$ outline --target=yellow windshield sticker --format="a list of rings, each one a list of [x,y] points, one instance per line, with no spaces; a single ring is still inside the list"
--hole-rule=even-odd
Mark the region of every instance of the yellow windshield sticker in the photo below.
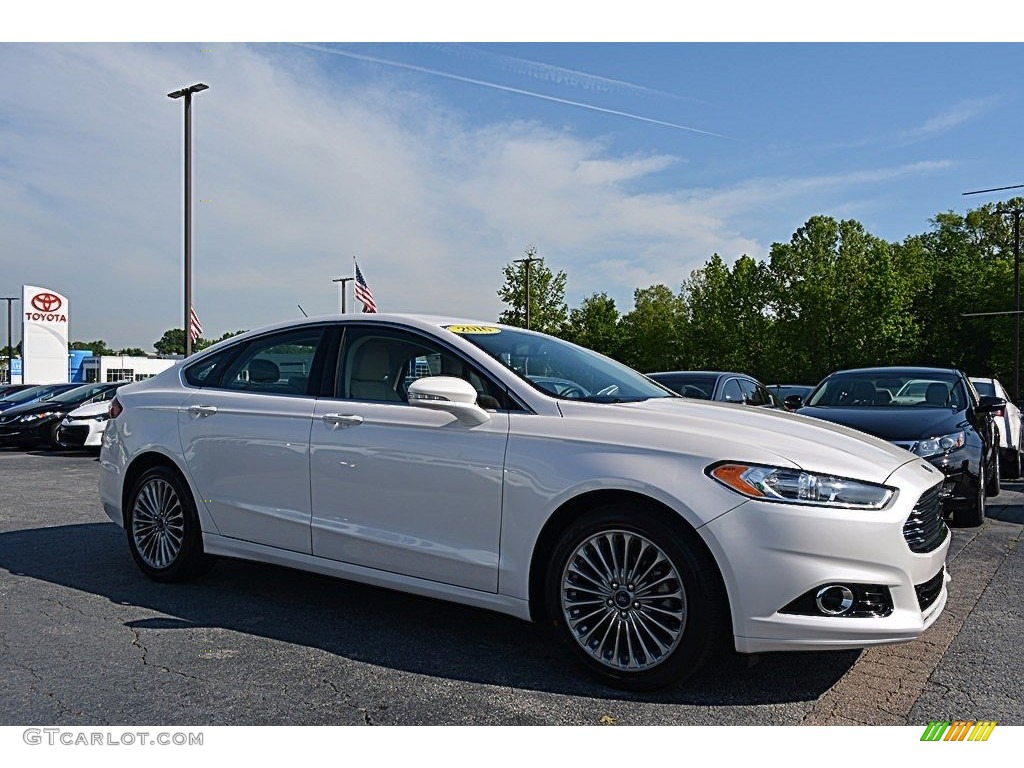
[[[492,326],[476,325],[450,325],[445,328],[454,333],[466,335],[475,335],[496,334],[500,333],[500,329]]]

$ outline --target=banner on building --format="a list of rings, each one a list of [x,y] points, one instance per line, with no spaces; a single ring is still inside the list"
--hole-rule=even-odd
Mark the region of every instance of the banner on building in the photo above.
[[[69,303],[67,298],[51,289],[25,285],[23,289],[22,307],[23,311],[23,382],[28,384],[68,383],[68,353]]]

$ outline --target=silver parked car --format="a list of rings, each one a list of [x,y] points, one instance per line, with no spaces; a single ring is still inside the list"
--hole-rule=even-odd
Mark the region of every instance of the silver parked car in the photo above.
[[[1022,419],[1021,412],[1003,386],[997,379],[986,377],[971,377],[970,381],[979,395],[999,397],[1006,401],[1006,407],[994,414],[999,432],[999,447],[1001,455],[1001,466],[1005,477],[1012,479],[1020,478],[1022,474]]]

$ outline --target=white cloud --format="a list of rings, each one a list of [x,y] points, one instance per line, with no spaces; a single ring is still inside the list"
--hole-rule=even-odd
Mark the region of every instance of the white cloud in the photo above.
[[[297,302],[311,314],[335,311],[337,293],[330,279],[351,273],[351,256],[358,258],[382,310],[438,312],[485,319],[496,317],[502,266],[535,243],[551,268],[569,272],[570,299],[605,290],[628,310],[633,289],[661,281],[676,286],[715,250],[731,260],[743,253],[764,256],[768,245],[749,236],[746,218],[755,210],[900,176],[941,171],[942,163],[921,163],[839,176],[750,180],[721,190],[686,187],[684,158],[662,154],[615,154],[608,142],[526,121],[469,128],[457,110],[384,79],[367,85],[321,69],[320,55],[290,47],[215,46],[211,55],[194,46],[94,46],[0,46],[0,274],[9,292],[24,282],[52,286],[71,296],[73,339],[103,338],[112,345],[148,345],[181,319],[181,104],[164,94],[201,79],[212,89],[195,97],[196,200],[196,205],[195,302],[209,335],[298,316]]]
[[[905,137],[910,138],[925,138],[942,133],[972,120],[986,112],[999,102],[999,98],[994,96],[986,98],[963,100],[927,120],[921,125],[906,132]]]

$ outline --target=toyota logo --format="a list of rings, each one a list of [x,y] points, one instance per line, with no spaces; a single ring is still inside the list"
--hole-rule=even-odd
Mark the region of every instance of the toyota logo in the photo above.
[[[62,301],[60,297],[52,293],[37,293],[31,300],[31,305],[41,312],[50,313],[59,309],[62,305]]]

